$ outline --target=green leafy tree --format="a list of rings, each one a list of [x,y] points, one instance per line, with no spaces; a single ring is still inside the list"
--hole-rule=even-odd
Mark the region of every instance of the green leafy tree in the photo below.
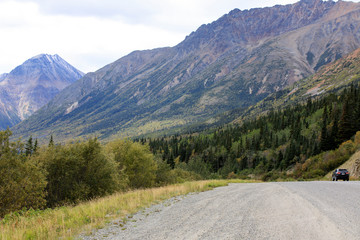
[[[156,177],[156,171],[157,167],[154,159],[154,155],[150,152],[149,146],[127,140],[119,140],[111,142],[107,145],[108,152],[112,153],[116,162],[118,163],[119,167],[119,171],[123,171],[128,178],[129,182],[129,186],[132,188],[141,188],[154,186]]]
[[[25,161],[26,157],[23,153],[23,145],[19,142],[12,143],[8,140],[12,133],[9,129],[0,132],[0,217],[1,217],[8,213],[25,208],[29,209],[30,208],[36,209],[44,207],[46,202],[45,197],[46,195],[45,190],[46,182],[44,173],[38,165],[33,161]]]
[[[47,199],[49,207],[86,200],[97,197],[105,196],[123,188],[126,184],[122,181],[117,169],[117,165],[110,156],[103,152],[101,145],[96,139],[91,139],[86,142],[77,142],[72,144],[60,145],[45,147],[33,157],[38,161],[44,163],[44,167],[47,172],[47,188],[48,194]]]
[[[157,156],[155,159],[157,165],[156,174],[156,185],[158,186],[162,186],[167,184],[171,184],[176,182],[176,178],[174,174],[171,166],[166,161],[162,160],[160,156]]]

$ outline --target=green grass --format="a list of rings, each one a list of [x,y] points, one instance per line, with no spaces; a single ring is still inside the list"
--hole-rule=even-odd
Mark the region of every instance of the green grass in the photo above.
[[[173,197],[181,195],[185,195],[191,192],[198,192],[210,190],[216,187],[225,186],[229,183],[245,183],[254,181],[234,180],[209,180],[205,181],[189,182],[157,188],[138,190],[123,193],[119,193],[109,196],[82,203],[76,206],[69,206],[53,209],[24,211],[8,215],[0,221],[0,240],[7,240],[30,239],[73,239],[81,233],[90,233],[91,230],[104,227],[106,223],[114,219],[123,218],[128,215],[133,214],[144,208]]]

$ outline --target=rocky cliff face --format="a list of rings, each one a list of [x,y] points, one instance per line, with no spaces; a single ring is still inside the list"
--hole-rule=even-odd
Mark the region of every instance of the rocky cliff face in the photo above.
[[[73,67],[57,55],[49,55],[43,54],[34,57],[28,60],[21,65],[17,67],[8,74],[4,74],[0,76],[0,128],[10,127],[30,116],[34,112],[47,103],[59,92],[66,87],[83,76],[84,74]]]
[[[49,131],[57,132],[62,139],[83,135],[94,135],[106,138],[140,135],[156,131],[184,126],[202,121],[214,121],[213,117],[222,112],[255,104],[268,95],[312,74],[324,65],[335,60],[360,47],[360,4],[340,1],[303,0],[297,3],[290,5],[244,11],[235,9],[211,24],[203,25],[175,47],[134,52],[103,68],[94,73],[85,75],[82,79],[63,91],[41,111],[14,129],[19,136],[28,134],[26,129],[33,129],[39,136]],[[62,131],[66,124],[68,131]]]
[[[221,52],[228,48],[239,46],[245,47],[248,45],[255,45],[266,38],[277,36],[290,31],[295,30],[313,23],[320,19],[330,11],[335,4],[332,0],[324,2],[320,0],[303,0],[292,5],[287,5],[283,6],[279,5],[269,8],[263,8],[247,10],[243,11],[236,9],[225,15],[213,23],[201,26],[199,29],[188,36],[185,41],[181,43],[177,46],[178,50],[190,52],[202,48],[212,48],[217,47],[218,52]]]

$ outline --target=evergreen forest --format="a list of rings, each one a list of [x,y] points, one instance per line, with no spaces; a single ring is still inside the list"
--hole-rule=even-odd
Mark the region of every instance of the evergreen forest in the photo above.
[[[161,155],[162,159],[174,168],[179,167],[199,174],[204,178],[240,178],[259,177],[265,180],[273,180],[280,178],[308,179],[322,177],[348,159],[350,155],[356,151],[358,142],[353,142],[358,139],[349,140],[360,130],[360,90],[358,85],[351,85],[339,94],[332,93],[322,98],[310,98],[305,102],[279,109],[272,109],[266,114],[239,124],[228,125],[209,132],[196,133],[151,139],[139,139],[140,143],[148,143],[154,155]],[[323,156],[325,152],[332,153]]]

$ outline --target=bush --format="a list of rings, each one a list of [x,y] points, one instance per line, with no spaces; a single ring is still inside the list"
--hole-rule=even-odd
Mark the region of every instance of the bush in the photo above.
[[[159,186],[163,186],[167,184],[171,184],[176,183],[176,177],[172,170],[171,166],[164,160],[163,160],[159,157],[157,157],[156,160],[157,165],[156,176],[156,185]]]
[[[157,167],[154,158],[154,156],[147,145],[143,145],[137,142],[133,142],[125,140],[116,140],[118,141],[110,142],[107,146],[107,151],[113,155],[114,159],[118,164],[118,171],[123,173],[128,177],[129,183],[130,188],[142,188],[151,187],[155,185],[156,175],[156,171]]]
[[[237,177],[237,176],[234,172],[230,172],[227,177],[227,179],[236,179]]]
[[[22,209],[28,209],[33,208],[37,209],[45,206],[45,190],[46,182],[44,172],[33,162],[28,160],[23,152],[23,146],[20,142],[12,143],[9,142],[9,138],[12,134],[10,130],[0,131],[0,217],[3,217],[5,214]]]
[[[188,181],[193,181],[202,180],[202,177],[199,175],[193,172],[190,172],[180,168],[174,168],[171,173],[174,177],[176,179],[176,183],[182,183]]]
[[[281,176],[278,172],[272,171],[269,172],[264,174],[261,178],[262,181],[274,181],[280,178]]]
[[[103,196],[110,194],[124,187],[124,182],[120,180],[120,176],[117,171],[117,164],[109,157],[103,153],[99,142],[95,138],[82,143],[78,142],[73,144],[59,145],[42,148],[39,152],[32,157],[37,161],[44,163],[44,167],[47,172],[47,190],[48,194],[47,201],[49,207],[71,203],[75,203],[80,201]]]
[[[316,169],[312,170],[303,174],[303,178],[305,179],[309,179],[320,178],[324,176],[325,174],[325,172],[323,170],[319,169]]]

